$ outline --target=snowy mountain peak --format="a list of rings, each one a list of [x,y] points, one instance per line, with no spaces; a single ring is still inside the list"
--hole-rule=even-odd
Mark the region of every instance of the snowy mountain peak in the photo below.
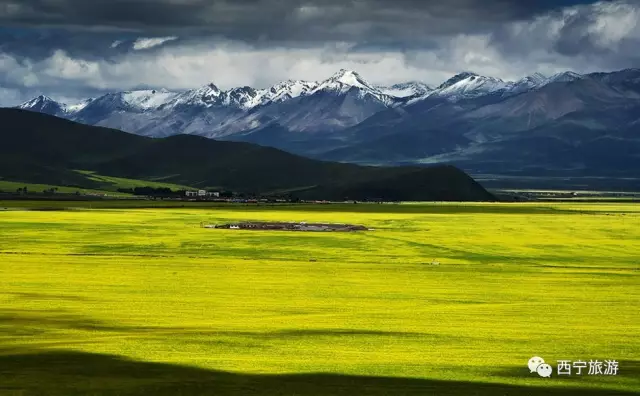
[[[316,88],[310,93],[323,92],[330,92],[336,94],[343,95],[352,92],[360,98],[372,98],[385,106],[390,107],[396,106],[400,102],[400,98],[385,93],[379,88],[372,85],[363,78],[356,72],[351,70],[341,69],[327,80],[320,82]]]
[[[146,90],[128,91],[122,93],[122,101],[126,104],[136,109],[143,110],[155,109],[174,98],[177,94],[164,89],[162,90]]]
[[[200,107],[209,107],[213,104],[219,102],[222,92],[213,82],[199,88],[186,91],[177,95],[170,100],[166,102],[165,106],[169,107],[182,106],[188,106],[190,105]]]
[[[577,73],[569,71],[564,72],[560,73],[554,75],[549,78],[549,82],[570,82],[582,79],[584,77],[583,76]]]
[[[233,88],[227,92],[240,92],[251,93],[255,93],[256,91],[255,89],[249,86],[244,86],[240,87],[237,87]]]
[[[226,106],[234,106],[242,108],[251,108],[256,106],[261,103],[259,103],[258,92],[254,88],[247,86],[242,87],[237,87],[223,93],[222,96],[222,104]]]
[[[262,93],[262,103],[275,102],[281,102],[296,97],[309,95],[312,92],[320,85],[316,82],[312,82],[299,80],[287,80],[274,85],[266,90]]]
[[[300,90],[306,88],[315,87],[319,86],[317,82],[304,81],[300,80],[287,80],[276,84],[269,88],[269,91],[275,93],[279,91],[284,89],[293,91]]]
[[[337,82],[349,86],[354,86],[360,88],[372,89],[371,85],[358,74],[357,72],[345,69],[341,69],[326,81],[328,82]]]
[[[541,82],[547,79],[547,77],[541,73],[537,72],[528,77],[531,78],[533,80],[541,81]]]
[[[35,98],[21,104],[17,108],[25,110],[35,111],[47,114],[54,115],[58,115],[66,112],[65,105],[54,100],[47,96],[43,95],[39,95],[39,96]]]
[[[423,96],[433,91],[433,88],[428,85],[424,83],[415,81],[410,81],[412,82],[400,83],[389,86],[377,86],[376,88],[381,92],[387,95],[402,98],[414,97],[419,96]]]
[[[475,77],[479,77],[479,75],[475,73],[471,72],[462,72],[452,77],[436,88],[439,90],[444,89],[449,87],[460,82],[461,81],[468,79],[474,79]]]
[[[44,95],[39,95],[39,96],[21,104],[17,107],[20,108],[27,109],[32,108],[36,106],[48,103],[58,103],[49,97]]]
[[[39,95],[36,99],[40,101],[47,101],[56,102],[53,99],[47,96],[43,95]]]
[[[525,77],[512,84],[511,93],[519,93],[534,89],[541,87],[546,84],[549,80],[547,77],[540,73],[535,73]]]
[[[534,73],[534,74],[527,76],[516,82],[516,84],[524,84],[528,85],[532,87],[537,86],[541,84],[543,84],[548,81],[548,77],[540,73]]]
[[[469,72],[463,72],[451,78],[437,88],[433,94],[441,97],[445,97],[449,100],[458,100],[464,98],[472,98],[497,92],[506,90],[511,87],[514,83],[508,83],[500,79],[489,77],[481,76],[477,74]]]
[[[358,73],[352,70],[341,68],[341,69],[334,73],[330,78],[333,79],[339,79],[345,76],[348,76],[355,75],[359,76]]]
[[[221,91],[214,83],[210,83],[206,85],[205,88],[207,88],[211,91],[216,92],[221,92]]]
[[[417,81],[410,81],[408,82],[400,83],[392,85],[390,88],[396,88],[400,89],[410,87],[420,88],[425,89],[430,89],[428,90],[434,89],[425,83]]]

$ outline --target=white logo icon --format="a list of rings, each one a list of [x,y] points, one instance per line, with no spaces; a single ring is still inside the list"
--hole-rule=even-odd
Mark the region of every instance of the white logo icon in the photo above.
[[[547,377],[547,378],[551,377],[552,372],[552,368],[549,364],[543,363],[537,367],[537,373],[542,377]]]
[[[534,373],[538,371],[537,370],[538,366],[544,363],[545,363],[543,358],[536,356],[529,359],[528,363],[528,367],[530,371],[530,373]]]
[[[551,377],[553,369],[549,364],[545,363],[544,359],[538,356],[535,356],[528,360],[528,367],[531,373],[536,373],[542,377]]]

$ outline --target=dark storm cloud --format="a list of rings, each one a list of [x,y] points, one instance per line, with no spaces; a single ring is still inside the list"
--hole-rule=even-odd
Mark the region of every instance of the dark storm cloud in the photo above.
[[[640,4],[634,0],[622,0],[615,2],[601,3],[596,6],[577,8],[570,12],[562,11],[552,12],[524,23],[498,26],[490,35],[492,45],[508,58],[519,59],[531,59],[532,53],[537,52],[538,61],[551,63],[562,57],[574,60],[576,64],[587,60],[591,65],[607,69],[618,69],[638,66],[640,59]]]
[[[525,19],[564,7],[595,2],[585,0],[350,0],[103,0],[0,0],[0,23],[39,26],[45,25],[92,28],[133,29],[160,34],[179,34],[187,31],[218,35],[231,39],[247,41],[306,41],[374,39],[383,42],[398,40],[418,40],[426,35],[471,33],[489,30],[497,24]]]
[[[65,29],[53,28],[36,29],[19,27],[21,28],[0,28],[0,52],[13,54],[36,61],[49,57],[56,49],[63,49],[73,56],[89,59],[103,58],[106,51],[116,39],[123,41],[128,40],[135,40],[139,34],[117,33],[119,34],[100,32],[76,34]],[[111,51],[113,55],[119,51]]]
[[[566,18],[565,23],[561,30],[557,40],[554,44],[554,48],[558,53],[568,56],[576,56],[586,52],[593,53],[598,53],[605,55],[612,52],[612,48],[603,47],[598,44],[599,37],[597,33],[588,28],[597,22],[597,14],[593,13],[577,13]]]

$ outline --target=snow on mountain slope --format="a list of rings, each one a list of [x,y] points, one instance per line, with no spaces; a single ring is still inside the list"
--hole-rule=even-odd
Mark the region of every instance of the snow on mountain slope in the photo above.
[[[130,91],[122,93],[123,101],[133,107],[143,110],[155,109],[170,101],[178,95],[178,93],[173,92],[163,89],[159,90],[146,90]]]
[[[387,95],[399,98],[406,98],[411,97],[422,96],[427,94],[434,90],[425,83],[419,82],[409,82],[405,83],[395,84],[389,87],[381,86],[375,87],[381,92]]]
[[[306,96],[311,94],[318,87],[319,83],[306,81],[294,80],[289,80],[277,84],[267,89],[261,91],[261,104],[266,104],[270,102],[276,103],[301,96]]]
[[[202,87],[182,92],[171,92],[165,89],[155,90],[142,90],[110,93],[94,99],[88,99],[76,104],[67,106],[42,95],[17,107],[36,110],[41,109],[76,114],[90,107],[100,106],[105,111],[169,111],[191,107],[202,108],[210,108],[216,106],[228,106],[245,110],[313,95],[319,92],[332,92],[339,95],[344,95],[354,88],[359,98],[369,96],[389,107],[414,103],[433,95],[446,98],[451,101],[481,96],[501,91],[508,95],[538,88],[552,82],[575,81],[583,76],[570,72],[560,73],[548,78],[536,73],[513,83],[468,72],[458,74],[434,89],[421,82],[411,82],[396,84],[389,87],[377,86],[371,84],[355,71],[342,69],[327,79],[319,82],[295,80],[288,80],[263,89],[255,89],[251,87],[239,87],[224,91],[212,83]]]
[[[559,82],[570,82],[582,79],[583,77],[582,75],[572,72],[566,71],[568,72],[564,72],[556,74],[552,76],[548,79],[546,83]]]
[[[227,91],[220,90],[217,86],[212,83],[198,89],[190,90],[178,95],[171,100],[167,102],[166,107],[187,106],[194,106],[208,108],[215,106],[230,106],[247,110],[258,106],[285,101],[296,97],[310,94],[317,88],[318,84],[314,82],[298,81],[289,80],[284,82],[279,83],[267,89],[255,89],[247,86],[235,88]]]
[[[16,108],[25,109],[33,109],[47,103],[57,103],[52,99],[47,96],[43,95],[41,95],[21,104]]]
[[[174,134],[197,134],[209,137],[218,137],[260,129],[275,125],[294,131],[336,130],[351,126],[382,110],[399,104],[399,98],[386,94],[366,81],[354,71],[340,70],[328,79],[318,82],[295,80],[284,81],[264,89],[255,89],[247,86],[221,90],[213,83],[183,92],[172,92],[165,90],[142,90],[110,93],[66,107],[59,103],[60,110],[49,99],[39,98],[25,103],[21,106],[39,111],[43,110],[84,123],[115,128],[149,136],[166,136]]]
[[[465,99],[471,99],[489,95],[501,93],[502,95],[507,96],[534,89],[543,83],[545,77],[537,74],[523,79],[517,82],[504,81],[496,78],[483,76],[470,72],[463,72],[452,77],[434,89],[428,90],[424,94],[409,98],[405,105],[412,105],[423,101],[430,98],[440,98],[445,99],[450,102],[456,102]]]
[[[179,94],[165,90],[137,90],[105,94],[94,99],[88,99],[72,106],[67,106],[67,118],[93,125],[101,125],[116,128],[123,127],[120,123],[105,125],[102,124],[105,119],[109,119],[113,114],[120,113],[130,114],[132,119],[134,114],[151,112],[155,111]],[[132,127],[126,127],[124,131],[132,131]],[[126,116],[119,116],[119,118],[126,119]]]
[[[224,106],[233,106],[244,109],[250,109],[260,104],[260,93],[256,90],[250,87],[246,86],[244,87],[234,88],[222,94],[222,100],[221,104]]]
[[[548,79],[546,76],[540,73],[533,73],[535,74],[525,77],[517,82],[515,83],[518,85],[522,84],[526,84],[531,88],[533,88],[540,85],[545,83]]]
[[[338,94],[343,95],[351,90],[355,90],[360,98],[364,98],[368,96],[373,98],[386,106],[393,106],[399,103],[398,98],[386,94],[376,87],[372,85],[362,78],[358,73],[348,70],[342,69],[328,79],[321,82],[318,85],[311,93],[312,94],[319,92],[332,92]]]
[[[411,99],[407,104],[413,104],[428,98],[435,97],[445,98],[450,101],[455,102],[464,99],[476,98],[487,95],[500,94],[504,97],[507,97],[522,93],[540,89],[549,84],[556,82],[566,83],[582,79],[584,76],[571,72],[564,72],[548,77],[538,73],[525,77],[517,81],[506,81],[495,78],[482,76],[469,72],[465,72],[457,75],[446,81],[435,89],[420,96]]]
[[[350,70],[342,69],[328,79],[320,83],[316,90],[341,90],[347,87],[356,87],[368,91],[380,92],[372,86],[357,73]]]
[[[457,75],[448,80],[437,88],[432,94],[442,97],[446,97],[452,100],[458,100],[464,98],[471,98],[509,89],[513,83],[508,83],[500,79],[481,76],[474,73],[465,72]]]
[[[240,109],[244,111],[217,117],[218,122],[203,125],[203,121],[192,120],[186,128],[189,132],[198,133],[198,128],[202,127],[200,133],[206,136],[219,138],[239,134],[259,134],[262,129],[273,127],[295,132],[312,133],[337,131],[354,125],[376,113],[388,108],[387,103],[392,103],[393,99],[374,89],[360,77],[350,71],[342,71],[326,80],[319,83],[300,81],[289,81],[278,84],[266,90],[258,90],[253,105]],[[348,85],[347,81],[358,85]]]
[[[20,105],[16,108],[27,110],[58,116],[64,114],[66,110],[66,105],[58,102],[45,95],[41,95]]]
[[[577,146],[585,136],[596,131],[606,131],[615,135],[625,128],[630,117],[631,109],[640,107],[640,84],[634,88],[628,85],[628,78],[616,83],[611,83],[616,80],[613,74],[606,80],[587,75],[581,76],[576,80],[564,82],[541,78],[535,88],[523,93],[500,97],[496,100],[474,100],[462,112],[451,118],[449,126],[451,130],[458,129],[467,138],[477,143],[503,140],[545,134],[553,127],[553,134],[559,130],[580,130],[583,135],[577,134],[563,137]],[[435,115],[431,114],[428,119],[435,123]],[[561,138],[550,134],[551,139]],[[564,119],[562,126],[557,123]],[[395,127],[402,131],[402,126]]]
[[[82,101],[78,103],[66,106],[66,110],[68,114],[76,113],[83,109],[91,103],[94,99],[95,98],[90,98]]]
[[[338,94],[334,91],[328,90],[319,90],[313,94],[296,98],[283,102],[264,107],[253,113],[262,126],[266,123],[275,123],[292,131],[313,133],[318,132],[332,132],[352,126],[381,111],[390,108],[375,96],[355,87],[351,88],[342,94]]]
[[[213,83],[183,92],[173,92],[166,90],[141,90],[111,93],[68,106],[42,96],[25,103],[19,107],[46,112],[89,124],[111,127],[149,136],[165,136],[184,133],[217,138],[236,134],[255,133],[264,128],[274,127],[296,132],[332,132],[348,128],[388,109],[408,110],[410,105],[431,98],[421,111],[430,118],[429,107],[441,103],[455,103],[464,99],[469,103],[452,112],[446,108],[437,113],[445,119],[448,113],[471,110],[474,105],[469,100],[486,96],[490,99],[483,101],[484,106],[518,94],[538,89],[552,82],[561,82],[582,77],[574,73],[561,73],[550,78],[537,73],[515,82],[509,82],[468,72],[458,74],[434,89],[421,82],[409,82],[385,87],[372,85],[355,71],[342,69],[322,82],[287,80],[261,90],[246,86],[222,90]],[[546,112],[545,100],[540,98],[531,103],[522,103],[523,107],[535,112]],[[494,106],[472,114],[483,119],[501,106]],[[503,110],[517,114],[529,111],[515,107]],[[393,116],[400,119],[406,116]]]
[[[534,89],[538,88],[544,85],[549,81],[547,77],[539,73],[536,73],[530,76],[527,76],[515,82],[510,89],[508,93],[519,93],[528,91]]]
[[[280,103],[301,97],[307,97],[321,92],[345,95],[352,90],[357,98],[377,101],[388,107],[396,107],[406,102],[405,98],[425,96],[437,91],[454,99],[456,95],[471,96],[473,92],[478,95],[491,90],[490,83],[498,80],[479,76],[469,73],[459,74],[435,91],[424,83],[412,82],[397,84],[390,87],[380,87],[372,85],[354,71],[342,69],[327,79],[319,82],[295,80],[284,81],[264,89],[255,89],[251,87],[239,87],[224,91],[212,83],[202,87],[182,92],[172,92],[165,89],[155,90],[140,90],[110,93],[94,99],[90,99],[68,106],[45,97],[40,97],[24,103],[18,107],[59,114],[66,113],[71,119],[77,115],[82,120],[89,122],[108,118],[106,114],[102,118],[100,114],[114,111],[137,112],[162,111],[162,112],[207,109],[214,107],[231,107],[247,111],[257,107]],[[457,78],[456,84],[451,83]]]
[[[173,98],[165,103],[163,107],[170,108],[185,106],[208,107],[221,103],[221,97],[223,93],[215,84],[211,83],[199,88],[186,91],[177,95]]]

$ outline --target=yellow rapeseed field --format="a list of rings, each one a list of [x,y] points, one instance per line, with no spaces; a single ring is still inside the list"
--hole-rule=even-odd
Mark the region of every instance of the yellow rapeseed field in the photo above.
[[[440,394],[554,394],[640,390],[640,206],[629,203],[441,204],[285,206],[236,206],[139,209],[83,209],[52,211],[3,210],[0,202],[0,394],[231,394],[235,395]],[[313,233],[204,229],[200,222],[220,223],[239,220],[265,220],[354,223],[369,226],[374,230],[355,233]],[[536,354],[556,366],[557,360],[617,360],[618,374],[542,378],[527,369],[527,360]],[[306,378],[286,375],[315,373]]]

